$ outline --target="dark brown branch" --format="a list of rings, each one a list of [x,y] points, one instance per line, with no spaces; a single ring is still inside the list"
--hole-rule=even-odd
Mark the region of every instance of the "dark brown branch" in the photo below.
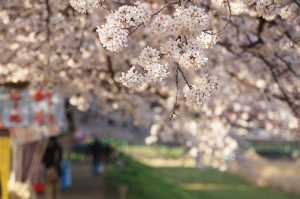
[[[150,18],[152,18],[157,15],[161,12],[166,8],[172,5],[180,4],[180,1],[176,2],[170,3],[164,6],[159,10],[153,14],[152,14]],[[129,36],[133,34],[133,33],[137,31],[137,29],[141,26],[145,24],[143,23],[139,24],[138,26],[134,26],[136,27],[127,35]]]
[[[282,94],[284,99],[287,103],[290,108],[296,117],[299,117],[299,115],[297,111],[297,110],[294,109],[294,105],[292,101],[290,99],[283,87],[281,85],[278,78],[277,77],[276,73],[274,71],[271,63],[265,59],[265,57],[261,55],[256,55],[256,57],[259,57],[265,64],[269,70],[274,80],[278,86],[278,87]]]
[[[298,7],[300,7],[300,3],[296,0],[293,0],[294,3],[297,4]]]
[[[263,18],[259,18],[259,23],[257,27],[257,33],[256,33],[258,38],[257,41],[253,42],[251,42],[251,41],[248,37],[249,37],[246,33],[246,35],[248,39],[250,43],[251,44],[245,45],[243,45],[240,47],[245,48],[252,48],[256,46],[257,44],[261,44],[264,43],[261,37],[261,33],[263,32],[264,24],[265,26],[266,22]]]
[[[118,91],[119,93],[121,89],[121,87],[119,83],[115,81],[115,71],[113,70],[111,57],[109,56],[107,56],[108,71],[110,75],[110,77],[112,80]]]
[[[221,32],[227,27],[231,20],[232,14],[231,8],[229,0],[226,0],[227,6],[228,6],[229,16],[226,23],[223,27],[224,28],[222,28],[216,32],[209,32],[209,30],[205,30],[202,32],[204,32],[211,35],[215,35],[220,33]]]
[[[20,81],[16,83],[14,82],[10,82],[0,83],[0,87],[15,88],[25,88],[29,86],[30,84],[30,82],[28,81]]]
[[[288,62],[278,55],[278,53],[275,53],[275,57],[276,57],[287,66],[287,67],[296,77],[300,77],[300,74],[297,73],[297,71],[295,71],[293,67]]]
[[[281,96],[274,94],[271,93],[272,96],[282,101],[286,102],[296,117],[299,117],[296,109],[294,109],[294,105],[293,103],[288,96],[286,92],[281,85],[279,81],[275,71],[274,71],[271,63],[269,62],[261,55],[256,54],[246,49],[241,53],[245,52],[249,53],[255,57],[256,57],[260,59],[264,62],[268,69],[271,73],[273,79],[278,86],[282,95],[283,96]],[[230,52],[237,57],[241,55],[232,51],[230,47],[231,45],[227,43],[225,43],[219,42],[218,44],[224,47]]]
[[[49,43],[51,31],[50,28],[50,23],[51,9],[50,5],[49,0],[46,0],[46,4],[47,14],[46,21],[47,35],[47,39],[48,43]]]
[[[47,39],[46,41],[49,46],[48,52],[47,55],[48,55],[46,60],[47,60],[46,66],[45,64],[42,69],[44,73],[46,73],[44,80],[44,81],[46,84],[50,75],[49,67],[50,61],[50,56],[51,50],[50,52],[51,44],[50,40],[51,38],[50,22],[51,16],[51,8],[49,0],[45,0],[46,8],[47,12],[47,16],[45,20],[46,22]]]
[[[186,45],[188,45],[188,41],[186,36],[184,34],[183,37],[184,35]]]
[[[180,67],[178,65],[178,69],[181,73],[184,79],[186,84],[188,85],[189,89],[192,89],[192,87],[189,83],[184,73]]]
[[[244,78],[245,79],[238,77],[238,75],[237,74],[231,71],[229,71],[225,66],[225,71],[233,78],[244,85],[253,89],[260,91],[262,90],[261,88],[255,85],[255,84]],[[273,97],[278,99],[282,101],[285,101],[283,97],[277,94],[272,93],[269,89],[266,88],[264,89],[262,94],[266,94],[266,93],[272,96]]]
[[[144,24],[145,23],[142,23],[140,24],[133,29],[128,35],[129,36],[133,34],[133,33],[137,31],[138,28]]]
[[[177,116],[176,111],[178,104],[178,99],[179,85],[178,76],[179,70],[179,66],[177,66],[176,73],[176,90],[177,88],[176,92],[175,103],[174,101],[173,109],[171,114],[170,121],[173,119],[174,115]]]
[[[87,23],[85,21],[81,32],[81,37],[79,41],[78,47],[77,48],[77,52],[79,56],[80,54],[80,50],[82,46],[84,39],[84,32],[87,27]],[[86,12],[85,17],[88,18],[88,12]]]
[[[151,18],[157,15],[161,12],[166,8],[172,5],[180,4],[181,2],[182,1],[178,1],[176,2],[170,3],[161,8],[161,9],[153,14],[152,14]]]

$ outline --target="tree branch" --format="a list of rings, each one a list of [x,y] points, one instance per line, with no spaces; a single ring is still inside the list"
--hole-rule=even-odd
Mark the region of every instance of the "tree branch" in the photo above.
[[[157,15],[161,12],[166,8],[172,5],[180,4],[180,1],[175,2],[171,3],[170,3],[164,6],[159,10],[153,14],[152,14],[150,18],[152,18]],[[140,24],[133,29],[133,31],[132,31],[127,35],[129,36],[133,34],[133,33],[137,31],[137,29],[141,26],[145,24],[143,23]]]
[[[300,77],[300,74],[296,73],[298,72],[296,71],[295,70],[288,62],[278,55],[278,53],[275,53],[275,57],[276,57],[287,66],[287,67],[296,77]]]
[[[298,7],[300,7],[300,3],[296,0],[293,0],[294,3],[297,4]]]
[[[226,43],[219,42],[219,46],[220,45],[224,47],[235,56],[239,56],[243,53],[245,52],[249,53],[255,57],[256,57],[262,60],[267,67],[267,68],[270,72],[273,79],[278,86],[279,89],[282,95],[282,97],[273,94],[273,96],[274,96],[279,99],[286,102],[295,116],[298,118],[299,116],[298,110],[294,108],[294,103],[291,101],[283,87],[282,87],[276,74],[271,63],[265,59],[262,55],[252,52],[247,49],[243,49],[245,50],[240,54],[238,54],[232,51],[230,47],[230,44]]]
[[[270,62],[266,60],[264,56],[260,55],[255,55],[258,57],[263,61],[269,70],[274,80],[278,86],[278,87],[282,94],[285,101],[287,102],[288,106],[289,106],[296,117],[299,117],[299,113],[295,110],[293,102],[292,102],[283,88],[280,83],[275,72],[274,71]]]
[[[178,76],[179,66],[177,66],[176,73],[176,90],[177,88],[176,93],[175,102],[173,106],[173,108],[169,122],[170,121],[173,119],[174,115],[177,116],[176,111],[178,104],[178,97],[179,87]]]
[[[192,89],[192,87],[189,83],[184,73],[180,67],[179,66],[178,64],[178,69],[181,73],[184,79],[186,84],[188,85],[189,89]]]
[[[107,56],[108,71],[110,75],[110,77],[112,80],[118,91],[119,93],[121,89],[121,87],[119,83],[115,81],[115,72],[112,67],[112,61],[110,56]]]
[[[229,0],[226,0],[227,6],[228,6],[229,16],[226,23],[223,28],[222,28],[216,32],[214,32],[212,33],[207,30],[202,31],[208,34],[213,35],[214,35],[218,34],[224,30],[228,25],[230,22],[232,15],[231,7],[230,4]]]

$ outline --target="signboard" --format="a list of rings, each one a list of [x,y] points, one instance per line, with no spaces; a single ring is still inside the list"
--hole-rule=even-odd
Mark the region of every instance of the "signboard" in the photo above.
[[[10,89],[6,88],[4,89],[0,89],[0,126],[8,128],[17,127],[26,127],[34,125],[43,126],[56,126],[65,127],[65,115],[64,111],[63,100],[59,96],[57,90],[51,91],[39,90],[30,96],[27,89]]]
[[[0,133],[0,173],[1,189],[2,199],[9,199],[8,183],[10,171],[10,140],[8,136],[9,134],[8,130],[1,130]]]
[[[4,126],[5,127],[9,127],[26,126],[30,125],[30,124],[32,120],[31,114],[32,116],[32,111],[30,105],[28,101],[28,94],[27,90],[11,89],[1,89],[0,92],[1,107],[2,113],[1,112],[2,118],[2,122]]]
[[[9,128],[10,130],[12,141],[18,144],[23,144],[39,140],[44,137],[48,137],[56,135],[65,131],[66,127],[66,122],[64,105],[63,100],[60,96],[57,89],[53,89],[52,91],[48,91],[41,89],[30,95],[28,89],[4,88],[0,88],[0,128]]]

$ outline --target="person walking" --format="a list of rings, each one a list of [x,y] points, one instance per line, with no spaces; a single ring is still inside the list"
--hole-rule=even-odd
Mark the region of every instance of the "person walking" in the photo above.
[[[91,151],[93,159],[92,161],[93,171],[94,174],[97,175],[102,173],[102,168],[103,170],[101,163],[101,158],[103,151],[102,152],[103,148],[103,147],[101,143],[100,143],[98,139],[95,139],[95,140],[91,147]]]
[[[60,195],[60,185],[61,169],[62,153],[62,149],[59,143],[58,142],[56,137],[51,137],[49,140],[47,148],[43,157],[43,162],[45,166],[46,170],[45,171],[45,199],[59,199]]]

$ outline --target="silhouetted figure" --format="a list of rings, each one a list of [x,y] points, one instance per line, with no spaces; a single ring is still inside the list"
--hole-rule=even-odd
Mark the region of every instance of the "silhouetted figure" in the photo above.
[[[91,151],[93,159],[92,163],[94,175],[95,173],[96,175],[101,173],[102,171],[101,159],[100,158],[102,154],[103,147],[101,143],[96,139],[92,145],[91,147]]]
[[[103,152],[104,160],[107,162],[109,162],[110,159],[112,154],[113,150],[110,144],[105,144],[103,148]]]
[[[56,137],[51,137],[49,140],[45,153],[43,157],[43,162],[45,166],[46,170],[45,175],[45,199],[59,199],[60,191],[59,193],[60,185],[61,169],[62,153],[62,149],[58,142]]]

